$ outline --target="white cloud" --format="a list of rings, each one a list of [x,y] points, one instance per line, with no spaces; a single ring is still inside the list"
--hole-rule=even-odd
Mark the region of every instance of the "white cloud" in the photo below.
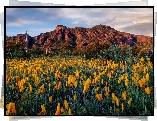
[[[6,11],[6,26],[22,26],[30,24],[39,24],[43,23],[43,21],[39,19],[40,17],[37,19],[34,17],[29,17],[25,15],[25,9],[26,10],[27,10],[26,12],[29,12],[29,9],[12,8],[7,8]]]
[[[79,21],[77,20],[70,23],[74,24],[79,24]]]
[[[120,30],[125,32],[130,33],[137,35],[141,35],[152,36],[153,34],[153,23],[140,23],[132,25],[125,27],[121,28]]]
[[[36,18],[32,19],[34,18],[27,19],[23,17],[16,18],[16,20],[15,21],[13,16],[12,18],[14,19],[11,21],[7,22],[7,26],[16,25],[14,26],[24,25],[29,23],[34,24],[32,23],[37,23],[46,22],[46,20],[52,20],[52,22],[55,21],[60,20],[69,19],[69,24],[80,26],[88,27],[92,27],[99,24],[103,24],[111,26],[111,27],[116,29],[119,31],[125,28],[133,26],[134,26],[135,29],[137,24],[138,28],[137,34],[139,30],[139,29],[146,25],[148,23],[150,23],[150,25],[153,21],[153,9],[149,8],[41,8],[35,8],[37,9],[33,9],[37,12],[41,13],[42,17],[38,16],[36,16]],[[14,13],[12,14],[16,14],[16,9],[13,9]],[[133,2],[132,5],[136,3],[137,5],[137,2]],[[8,13],[12,15],[10,10]],[[136,28],[135,30],[134,29],[136,35]],[[143,36],[142,30],[141,33]],[[154,30],[150,31],[153,32],[153,31]]]
[[[15,21],[11,22],[12,21],[8,22],[7,22],[6,26],[19,26],[17,27],[24,26],[30,24],[39,24],[43,23],[39,20],[40,21],[35,20],[33,21],[30,19],[17,19],[15,23]]]

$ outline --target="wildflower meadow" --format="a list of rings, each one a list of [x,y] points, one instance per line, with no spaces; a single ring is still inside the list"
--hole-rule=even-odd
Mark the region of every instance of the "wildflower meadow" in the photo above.
[[[73,56],[67,58],[55,56],[56,57],[44,57],[22,60],[24,59],[6,59],[6,115],[153,115],[153,109],[154,111],[153,102],[153,65],[150,61],[150,58],[146,57],[136,58],[137,57],[128,58],[124,60],[118,61],[103,59],[86,59]]]

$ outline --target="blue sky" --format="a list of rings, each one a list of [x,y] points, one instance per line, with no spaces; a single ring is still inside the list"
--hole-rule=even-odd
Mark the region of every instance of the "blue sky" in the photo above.
[[[130,33],[139,35],[152,36],[153,36],[153,9],[151,8],[7,8],[6,13],[6,32],[7,36],[11,36],[19,34],[24,34],[26,30],[30,36],[35,36],[40,34],[41,33],[49,32],[54,30],[55,29],[57,25],[63,25],[71,28],[78,27],[85,27],[90,28],[94,26],[99,24],[111,26],[111,27],[116,29],[116,30]]]

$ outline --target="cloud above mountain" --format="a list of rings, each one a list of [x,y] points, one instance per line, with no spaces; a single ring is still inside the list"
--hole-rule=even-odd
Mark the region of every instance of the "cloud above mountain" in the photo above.
[[[119,31],[123,31],[129,33],[141,35],[152,36],[153,34],[153,9],[151,8],[107,8],[103,7],[105,8],[7,8],[6,13],[6,34],[10,36],[18,34],[17,32],[21,32],[28,31],[32,37],[33,36],[34,36],[44,32],[53,31],[57,25],[63,25],[71,28],[72,27],[82,27],[89,28],[99,24],[111,26],[113,28],[114,28]]]

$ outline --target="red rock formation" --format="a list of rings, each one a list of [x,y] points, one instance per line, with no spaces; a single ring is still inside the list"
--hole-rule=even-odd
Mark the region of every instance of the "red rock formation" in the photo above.
[[[72,28],[68,28],[65,26],[61,25],[57,25],[55,30],[50,32],[42,33],[39,35],[34,37],[34,45],[38,44],[38,45],[42,46],[47,45],[56,46],[60,44],[58,43],[62,43],[67,47],[72,47],[81,48],[84,46],[88,46],[88,44],[91,44],[96,42],[103,43],[104,43],[104,39],[106,42],[106,40],[110,43],[119,45],[126,44],[133,45],[134,43],[145,42],[149,42],[147,43],[153,42],[153,38],[148,36],[144,36],[129,34],[131,33],[120,32],[109,26],[103,25],[97,25],[91,28],[84,28],[78,27]],[[25,40],[25,34],[19,34],[15,37],[6,37],[6,40],[15,39],[22,41]]]

